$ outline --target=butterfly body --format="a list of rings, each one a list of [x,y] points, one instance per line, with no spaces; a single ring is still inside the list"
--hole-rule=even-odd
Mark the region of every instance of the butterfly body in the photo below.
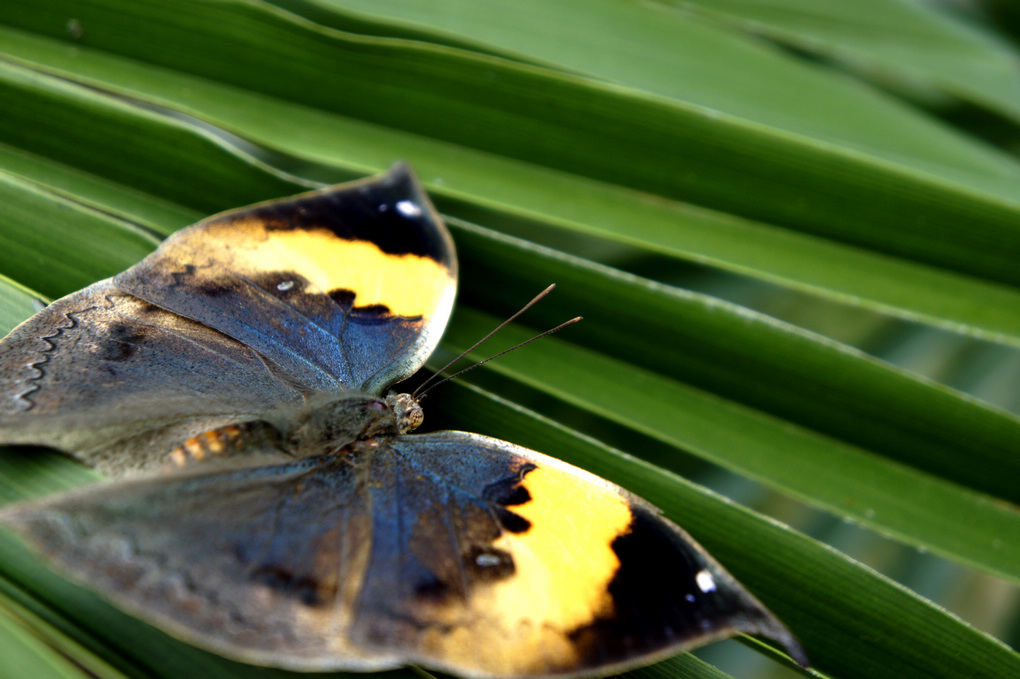
[[[804,653],[787,629],[684,532],[644,501],[611,483],[552,458],[498,439],[457,431],[410,434],[422,420],[420,404],[407,394],[383,394],[388,386],[415,372],[435,346],[448,319],[456,284],[456,262],[451,239],[412,175],[400,165],[382,177],[212,217],[176,235],[134,268],[58,301],[13,331],[0,347],[0,436],[4,441],[56,446],[118,479],[0,510],[0,524],[16,533],[56,568],[101,592],[116,604],[188,641],[242,661],[301,670],[375,670],[414,664],[472,677],[605,675],[743,631],[773,638],[803,663]]]

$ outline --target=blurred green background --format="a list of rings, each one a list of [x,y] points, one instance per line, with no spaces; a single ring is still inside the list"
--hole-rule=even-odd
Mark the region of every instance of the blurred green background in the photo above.
[[[169,233],[213,212],[381,171],[398,159],[410,161],[451,226],[463,266],[458,309],[434,365],[470,344],[551,281],[558,291],[482,351],[484,356],[576,314],[586,322],[479,369],[429,396],[426,426],[460,428],[499,436],[581,465],[644,496],[696,537],[798,634],[821,677],[1020,677],[1020,549],[1020,110],[1020,13],[1011,2],[876,0],[278,0],[3,0],[0,10],[0,326],[7,332],[47,301],[131,266]],[[7,538],[0,558],[0,677],[281,677],[289,673],[237,665],[173,641],[49,573]],[[794,677],[800,672],[759,643],[726,641],[634,673],[643,677]],[[96,478],[59,455],[7,449],[0,454],[0,501],[14,501]]]

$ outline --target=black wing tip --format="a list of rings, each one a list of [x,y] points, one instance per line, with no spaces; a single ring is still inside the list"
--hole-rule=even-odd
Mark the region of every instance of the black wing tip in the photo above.
[[[811,667],[811,662],[802,646],[795,639],[790,639],[784,645],[784,649],[787,653],[797,664],[806,669]]]
[[[396,195],[403,195],[414,200],[414,202],[426,205],[432,210],[434,209],[426,191],[419,178],[412,168],[409,162],[405,160],[396,160],[388,169],[381,173],[365,180],[370,183],[384,185]]]
[[[811,667],[812,663],[806,652],[798,640],[789,629],[770,613],[765,611],[768,617],[768,624],[758,629],[743,632],[746,634],[757,635],[777,644],[783,652],[799,666],[806,669]],[[774,652],[779,653],[779,649],[769,646]]]
[[[408,161],[401,159],[392,163],[388,169],[380,175],[382,176],[389,177],[395,180],[409,181],[417,181],[417,177]]]

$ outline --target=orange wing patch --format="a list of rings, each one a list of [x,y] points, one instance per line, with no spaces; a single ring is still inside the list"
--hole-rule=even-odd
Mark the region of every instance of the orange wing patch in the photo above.
[[[324,293],[338,288],[356,292],[358,306],[383,305],[395,314],[407,317],[431,316],[437,308],[444,307],[443,299],[451,294],[451,271],[444,265],[429,257],[410,254],[391,254],[383,252],[376,244],[366,241],[351,241],[338,238],[326,230],[274,231],[267,233],[267,237],[238,253],[243,261],[234,263],[235,269],[261,271],[297,271]],[[255,225],[241,225],[247,230]]]
[[[496,675],[574,673],[585,666],[586,659],[569,633],[615,612],[609,586],[621,564],[612,546],[615,540],[629,531],[633,515],[625,499],[603,484],[579,481],[576,474],[546,464],[529,471],[521,483],[532,499],[511,509],[532,525],[522,533],[506,532],[491,544],[494,552],[503,551],[513,557],[514,575],[472,592],[469,615],[461,624],[427,636],[425,646],[461,673],[464,667],[482,666]]]
[[[616,493],[599,485],[579,483],[575,475],[550,467],[538,467],[527,474],[522,484],[532,497],[531,501],[513,508],[514,512],[531,522],[531,526],[524,534],[505,533],[492,546],[511,553],[516,569],[515,577],[495,584],[491,591],[494,607],[509,620],[538,620],[561,629],[577,628],[610,611],[612,604],[607,588],[620,564],[612,545],[613,541],[628,530],[632,516],[625,500]],[[522,596],[521,585],[528,587],[532,596]],[[562,568],[550,568],[549,564],[560,564]]]

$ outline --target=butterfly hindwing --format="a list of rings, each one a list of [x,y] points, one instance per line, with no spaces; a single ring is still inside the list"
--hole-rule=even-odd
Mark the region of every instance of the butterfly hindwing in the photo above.
[[[279,370],[264,361],[255,352],[223,334],[123,293],[108,279],[56,301],[14,330],[3,342],[0,354],[0,439],[7,443],[46,445],[65,450],[106,473],[120,474],[164,463],[166,452],[190,437],[223,424],[247,420],[302,397]]]
[[[341,389],[378,393],[385,387],[416,372],[438,342],[450,314],[456,287],[456,262],[452,240],[415,178],[403,164],[378,177],[216,215],[168,239],[157,251],[113,280],[120,289],[225,333],[278,364],[308,391],[331,392]]]

